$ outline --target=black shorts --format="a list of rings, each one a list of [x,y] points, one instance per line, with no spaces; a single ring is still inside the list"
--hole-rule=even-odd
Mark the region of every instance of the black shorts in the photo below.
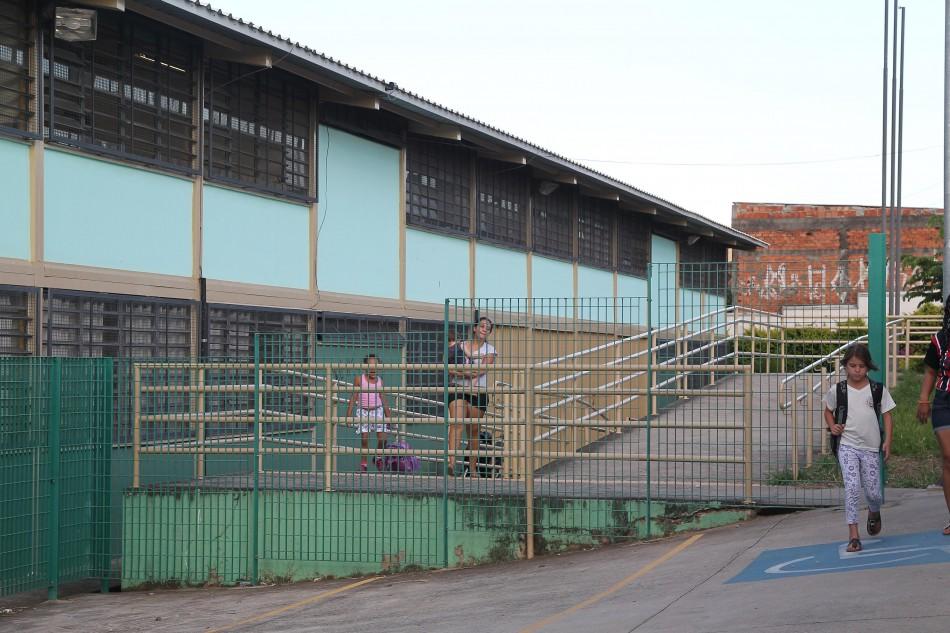
[[[487,413],[488,401],[488,395],[483,393],[476,394],[466,393],[458,393],[455,398],[467,401],[470,405],[480,409],[483,413]]]
[[[931,418],[934,431],[943,431],[950,428],[950,393],[938,390],[935,393],[932,407]]]

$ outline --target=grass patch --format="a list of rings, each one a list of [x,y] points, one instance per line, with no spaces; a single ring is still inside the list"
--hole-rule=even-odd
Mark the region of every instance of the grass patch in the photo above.
[[[932,426],[929,421],[923,424],[919,423],[916,418],[916,411],[923,374],[922,363],[900,372],[897,384],[893,390],[892,395],[897,405],[892,414],[894,422],[894,436],[892,442],[892,452],[893,456],[912,457],[928,457],[941,454],[933,433]]]
[[[887,467],[887,486],[900,488],[924,488],[939,481],[941,474],[941,461],[939,447],[934,436],[930,422],[922,424],[916,420],[916,410],[923,374],[922,364],[918,363],[900,372],[896,386],[891,392],[897,406],[892,412],[894,424],[894,436],[892,440],[892,454]],[[799,468],[799,478],[794,479],[790,469],[772,473],[768,481],[769,485],[787,485],[807,487],[829,487],[843,485],[837,460],[831,455],[818,455],[811,466]]]

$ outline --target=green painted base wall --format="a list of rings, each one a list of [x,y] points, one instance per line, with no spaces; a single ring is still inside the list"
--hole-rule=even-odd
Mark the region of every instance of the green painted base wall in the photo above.
[[[463,496],[445,500],[440,496],[377,493],[298,491],[262,491],[259,496],[258,556],[261,581],[293,581],[329,576],[347,576],[418,569],[462,566],[524,558],[525,521],[524,498]],[[227,585],[251,580],[251,493],[247,491],[126,491],[124,494],[122,587],[127,588],[155,585]],[[646,502],[633,500],[539,499],[536,503],[535,551],[539,554],[647,537]],[[752,511],[704,505],[652,502],[652,536],[723,525],[746,519]]]

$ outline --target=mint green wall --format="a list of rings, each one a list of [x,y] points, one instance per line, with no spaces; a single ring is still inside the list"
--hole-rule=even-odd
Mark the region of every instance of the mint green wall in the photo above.
[[[399,262],[398,258],[400,207],[400,155],[399,150],[324,126],[319,126],[319,184],[317,268],[319,290],[375,297],[399,298]]]
[[[292,203],[206,184],[204,188],[203,275],[210,279],[302,289],[309,289],[309,208],[306,204]]]
[[[551,259],[535,255],[532,259],[532,297],[537,298],[573,298],[573,263]]]
[[[621,313],[617,316],[620,322],[646,325],[647,295],[648,291],[646,279],[618,274],[618,308]]]
[[[475,297],[508,298],[527,298],[527,258],[525,253],[481,244],[476,244]]]
[[[192,181],[143,169],[118,165],[101,160],[47,148],[44,157],[44,257],[47,261],[171,275],[192,276]]]
[[[3,167],[0,171],[0,189],[3,193],[3,202],[0,207],[0,257],[23,259],[30,259],[30,207],[29,184],[29,146],[23,143],[0,139],[0,163]]]
[[[446,237],[423,231],[406,229],[406,296],[408,300],[441,303],[447,298],[463,298],[469,296],[469,245],[467,240]]]
[[[704,300],[703,293],[697,291],[685,289],[680,289],[680,321],[684,322],[701,316],[708,311],[703,302]],[[689,330],[694,331],[706,327],[706,323],[702,320],[698,320],[688,324]]]
[[[669,239],[653,234],[651,245],[652,252],[651,263],[652,275],[651,279],[652,291],[652,324],[655,328],[675,324],[676,287],[677,283],[675,264],[677,253],[676,243]]]
[[[539,314],[556,317],[572,318],[574,306],[573,287],[573,263],[551,259],[535,255],[532,258],[532,299],[534,311]]]
[[[578,266],[578,296],[580,300],[578,318],[610,322],[614,320],[613,301],[614,294],[613,285],[613,272],[582,266]]]

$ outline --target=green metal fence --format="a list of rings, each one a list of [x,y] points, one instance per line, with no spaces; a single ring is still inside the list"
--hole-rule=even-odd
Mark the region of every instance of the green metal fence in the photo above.
[[[111,474],[112,392],[113,368],[112,359],[0,358],[0,497],[4,506],[0,521],[0,596],[32,589],[47,588],[50,598],[56,598],[59,583],[93,577],[106,579],[111,575],[112,543],[108,533],[112,508],[108,493]]]
[[[573,299],[463,299],[446,301],[443,323],[416,330],[338,334],[256,334],[251,355],[217,359],[5,359],[0,366],[3,497],[11,511],[0,522],[3,594],[80,578],[120,579],[125,587],[148,583],[225,584],[459,565],[668,532],[703,518],[710,509],[838,504],[841,487],[819,467],[829,459],[821,420],[821,395],[834,383],[837,357],[845,344],[867,334],[867,324],[852,320],[855,288],[795,284],[751,283],[731,264],[653,265],[639,297]],[[811,297],[797,309],[774,310],[774,291]],[[805,279],[812,271],[785,266],[785,281]]]

